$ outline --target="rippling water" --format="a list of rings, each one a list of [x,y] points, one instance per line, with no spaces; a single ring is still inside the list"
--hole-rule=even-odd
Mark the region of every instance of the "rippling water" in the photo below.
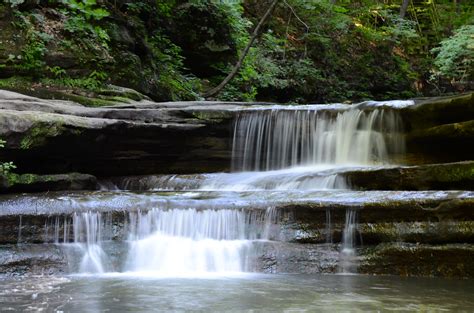
[[[38,311],[43,310],[49,312],[120,312],[183,311],[222,312],[326,312],[415,311],[430,312],[459,311],[472,312],[474,308],[474,286],[471,281],[461,280],[402,278],[394,277],[375,277],[355,275],[327,275],[319,276],[297,275],[251,275],[180,278],[127,276],[126,274],[109,274],[104,276],[80,276],[48,278],[21,278],[0,281],[4,287],[0,292],[0,303],[1,311]]]

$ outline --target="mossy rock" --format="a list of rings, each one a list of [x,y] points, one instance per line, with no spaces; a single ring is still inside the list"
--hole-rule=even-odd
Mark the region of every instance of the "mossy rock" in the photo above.
[[[343,175],[351,185],[354,188],[361,190],[434,190],[438,189],[451,190],[474,190],[474,161],[468,161],[464,162],[460,162],[441,164],[435,164],[405,167],[370,170],[366,170],[347,172],[343,173]]]
[[[20,149],[29,149],[40,146],[45,145],[49,137],[55,137],[60,135],[64,132],[64,128],[61,123],[38,123],[33,126],[26,134],[23,138],[20,143]]]
[[[407,147],[408,151],[429,155],[437,158],[438,162],[448,162],[466,160],[472,160],[474,157],[474,118],[473,120],[436,126],[430,128],[420,129],[408,133],[406,137]]]
[[[78,173],[57,174],[51,175],[21,174],[15,174],[11,173],[5,176],[0,176],[0,193],[31,192],[53,191],[66,190],[97,190],[97,181],[96,177],[91,175]]]
[[[450,96],[420,99],[415,100],[417,105],[404,108],[401,113],[407,129],[412,130],[429,128],[434,126],[459,122],[469,121],[474,119],[474,92],[465,94]]]
[[[366,274],[378,274],[408,276],[424,276],[433,277],[438,276],[443,277],[474,278],[474,245],[470,244],[426,245],[421,245],[401,243],[392,243],[390,244],[382,244],[376,247],[361,251],[362,255],[362,260],[359,266],[359,272]]]

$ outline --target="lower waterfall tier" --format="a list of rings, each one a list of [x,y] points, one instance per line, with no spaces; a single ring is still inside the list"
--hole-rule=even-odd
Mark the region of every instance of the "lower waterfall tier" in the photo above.
[[[470,261],[474,255],[474,193],[469,191],[431,191],[417,192],[328,190],[299,192],[295,191],[213,192],[198,191],[186,192],[91,192],[57,193],[5,196],[0,198],[0,205],[5,208],[0,231],[0,269],[6,273],[103,273],[116,272],[166,276],[187,276],[253,272],[278,273],[323,273],[348,272],[472,277]],[[430,254],[439,256],[434,260],[428,261]],[[451,257],[453,253],[464,258]],[[394,262],[394,266],[381,266]]]

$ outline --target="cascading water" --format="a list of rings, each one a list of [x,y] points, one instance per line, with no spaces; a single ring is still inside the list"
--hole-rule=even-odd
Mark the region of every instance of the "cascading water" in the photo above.
[[[307,110],[275,110],[243,111],[237,118],[235,125],[233,151],[233,170],[238,171],[266,171],[298,166],[323,165],[370,165],[387,163],[389,153],[401,153],[404,147],[403,138],[400,134],[401,130],[401,120],[393,110],[375,109],[366,111],[355,108],[341,111]]]
[[[264,228],[256,227],[257,219],[250,218],[245,212],[234,210],[209,210],[199,211],[191,209],[188,210],[171,210],[167,211],[155,210],[145,213],[138,213],[132,216],[131,224],[130,251],[127,270],[134,271],[151,271],[172,274],[216,272],[241,272],[251,270],[251,263],[252,242],[257,239],[265,239]]]
[[[348,185],[338,174],[346,169],[388,164],[391,155],[403,153],[404,143],[401,134],[401,121],[396,112],[388,108],[345,106],[329,109],[318,106],[311,106],[307,108],[246,110],[238,112],[235,122],[232,165],[234,172],[203,175],[196,179],[171,176],[137,181],[139,185],[155,185],[160,189],[195,189],[220,191],[303,190],[348,189]],[[100,213],[87,213],[75,214],[72,221],[75,245],[82,249],[81,272],[100,273],[106,271],[155,273],[176,276],[211,272],[220,273],[254,271],[257,257],[255,246],[256,242],[273,238],[269,227],[275,222],[272,210],[251,212],[228,209],[168,207],[129,213],[127,229],[123,230],[128,243],[126,256],[122,264],[111,266],[102,245],[105,223]],[[356,219],[355,211],[347,210],[340,255],[340,268],[342,272],[353,272]],[[324,231],[327,243],[333,243],[330,209],[326,213],[326,227]],[[68,230],[64,229],[64,242],[67,242]],[[59,237],[60,229],[55,228],[55,238]],[[125,184],[132,187],[133,180]],[[64,228],[69,227],[65,219]]]
[[[353,210],[347,210],[346,212],[345,225],[342,236],[342,241],[340,254],[339,267],[339,271],[342,273],[352,273],[356,272],[355,251],[357,227],[357,211]]]
[[[246,211],[238,210],[154,209],[144,212],[128,212],[128,222],[120,232],[127,238],[128,246],[125,261],[112,262],[108,257],[104,243],[109,240],[114,229],[111,214],[96,212],[74,213],[71,220],[54,219],[51,223],[54,234],[54,241],[66,249],[72,260],[76,259],[77,254],[81,255],[80,261],[74,270],[81,273],[128,272],[152,273],[164,276],[176,276],[209,273],[222,273],[254,271],[257,256],[253,247],[259,241],[265,241],[273,237],[271,227],[275,220],[275,211],[271,208],[266,210]],[[69,232],[72,224],[73,242],[69,243]]]
[[[402,154],[404,150],[404,141],[402,133],[402,122],[397,112],[389,108],[378,108],[374,105],[366,107],[341,105],[331,109],[323,106],[314,106],[291,108],[280,108],[244,110],[238,113],[235,121],[232,157],[232,168],[234,173],[216,176],[204,181],[200,189],[213,190],[232,190],[236,191],[257,190],[305,190],[348,189],[349,185],[338,173],[351,169],[372,166],[379,166],[388,164],[391,156]]]
[[[103,228],[102,225],[102,217],[100,213],[90,212],[84,213],[74,213],[72,222],[73,226],[74,242],[75,246],[82,250],[82,258],[80,264],[79,271],[83,273],[104,273],[104,260],[106,256],[101,246],[102,239],[101,232]],[[67,227],[67,222],[64,226]]]

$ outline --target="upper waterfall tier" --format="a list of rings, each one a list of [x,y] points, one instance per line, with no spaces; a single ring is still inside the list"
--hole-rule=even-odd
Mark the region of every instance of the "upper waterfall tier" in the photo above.
[[[236,117],[233,143],[232,166],[234,171],[251,171],[272,170],[302,165],[332,164],[337,165],[371,165],[388,163],[389,155],[402,153],[405,146],[402,134],[402,122],[397,112],[391,109],[369,106],[366,110],[359,106],[352,107],[344,106],[339,110],[329,109],[319,106],[308,106],[307,110],[300,107],[293,109],[266,109],[241,111]]]

